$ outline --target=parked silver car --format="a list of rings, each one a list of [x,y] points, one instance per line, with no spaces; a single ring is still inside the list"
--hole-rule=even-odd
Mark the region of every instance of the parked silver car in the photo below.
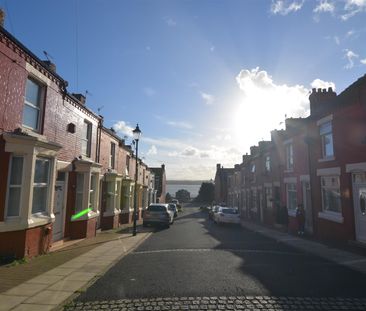
[[[174,217],[175,219],[178,215],[178,210],[177,205],[173,203],[169,203],[168,206],[169,204],[169,210],[173,212],[174,213]]]
[[[174,212],[170,211],[169,209],[169,205],[167,204],[150,204],[146,211],[145,212],[143,218],[143,226],[146,226],[150,224],[158,224],[163,225],[169,227],[174,221]]]

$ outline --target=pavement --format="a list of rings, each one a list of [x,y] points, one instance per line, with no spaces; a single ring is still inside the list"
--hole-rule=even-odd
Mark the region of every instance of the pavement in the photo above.
[[[242,221],[242,226],[252,231],[285,244],[301,251],[305,253],[312,254],[359,272],[366,274],[366,256],[357,253],[365,253],[365,249],[357,249],[352,247],[353,251],[342,250],[338,247],[336,247],[319,242],[303,238],[279,231],[246,221]]]
[[[46,255],[39,256],[27,262],[20,264],[14,264],[0,267],[0,311],[19,310],[38,311],[60,309],[66,303],[88,287],[112,266],[150,236],[151,232],[140,227],[137,236],[132,236],[128,227],[124,226],[123,228],[101,232],[95,238],[84,240]]]

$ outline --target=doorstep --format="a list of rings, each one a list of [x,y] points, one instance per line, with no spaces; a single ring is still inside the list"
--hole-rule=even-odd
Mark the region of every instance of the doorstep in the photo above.
[[[50,253],[64,248],[75,244],[84,240],[86,238],[80,239],[75,239],[71,240],[70,238],[67,238],[60,240],[53,243],[52,244],[49,250]]]

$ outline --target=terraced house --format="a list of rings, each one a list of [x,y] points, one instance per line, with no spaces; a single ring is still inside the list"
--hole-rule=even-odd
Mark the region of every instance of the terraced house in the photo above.
[[[103,118],[92,111],[86,105],[86,98],[81,94],[68,94],[67,89],[68,83],[57,74],[55,65],[48,61],[42,61],[0,25],[0,216],[0,254],[19,257],[31,257],[48,251],[53,242],[69,239],[89,238],[95,236],[97,228],[108,229],[118,227],[120,223],[131,221],[132,215],[134,187],[138,187],[138,207],[140,211],[157,198],[154,188],[154,174],[140,159],[137,186],[134,181],[136,159],[131,148],[114,131],[103,126]],[[82,211],[86,212],[78,218],[74,216]]]
[[[231,196],[228,201],[232,206],[237,205],[236,194],[240,186],[242,195],[239,206],[243,218],[273,226],[287,226],[290,231],[295,232],[299,229],[295,210],[302,205],[305,211],[305,229],[308,234],[324,240],[349,241],[366,244],[366,122],[366,75],[359,79],[338,95],[331,89],[313,89],[309,97],[310,105],[310,115],[306,118],[287,118],[285,130],[275,130],[271,132],[271,142],[259,142],[258,146],[251,147],[250,155],[245,155],[241,164],[236,166],[232,175],[228,176],[227,191]],[[220,181],[215,187],[222,192],[222,186],[226,182]],[[239,173],[240,166],[241,178],[234,177]],[[222,169],[218,166],[216,175]],[[240,179],[241,185],[236,184]]]

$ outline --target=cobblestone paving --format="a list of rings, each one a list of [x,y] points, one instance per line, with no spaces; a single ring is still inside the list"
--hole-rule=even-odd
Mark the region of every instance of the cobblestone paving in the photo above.
[[[151,310],[252,310],[310,310],[366,310],[366,298],[324,298],[302,297],[283,297],[261,296],[236,296],[234,297],[186,297],[131,299],[104,301],[74,302],[64,308],[65,311],[78,310],[110,310],[114,311]]]

